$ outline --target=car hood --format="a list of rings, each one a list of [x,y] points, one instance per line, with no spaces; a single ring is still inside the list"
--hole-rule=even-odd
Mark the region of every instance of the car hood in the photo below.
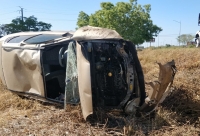
[[[101,39],[124,39],[114,30],[113,30],[105,28],[96,27],[90,26],[84,26],[86,27],[82,27],[77,30],[74,34],[72,38],[73,39],[78,41],[82,40],[86,40]]]

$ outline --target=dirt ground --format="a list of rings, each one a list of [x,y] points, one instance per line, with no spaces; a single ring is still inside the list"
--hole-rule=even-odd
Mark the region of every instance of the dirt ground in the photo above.
[[[200,135],[200,48],[172,48],[156,48],[146,49],[142,51],[138,51],[138,55],[142,65],[145,77],[145,81],[148,82],[153,81],[157,79],[159,70],[156,62],[160,62],[163,64],[174,59],[176,64],[177,70],[173,86],[169,95],[162,104],[161,103],[155,112],[147,116],[141,115],[138,117],[126,116],[120,111],[115,110],[111,111],[104,111],[101,109],[97,109],[93,118],[91,118],[89,122],[84,121],[81,113],[80,106],[68,106],[66,111],[61,107],[42,103],[35,100],[33,100],[22,98],[6,90],[2,83],[0,85],[0,136],[8,136],[41,136],[45,135],[53,136],[58,135],[62,136],[69,135],[126,135],[160,135],[164,136],[173,135]]]

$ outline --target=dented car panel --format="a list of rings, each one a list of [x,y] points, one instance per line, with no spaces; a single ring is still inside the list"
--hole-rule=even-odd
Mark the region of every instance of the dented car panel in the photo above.
[[[81,104],[82,112],[85,120],[90,114],[93,114],[94,107],[110,108],[121,108],[128,114],[134,114],[138,111],[144,112],[148,112],[154,109],[160,102],[164,100],[168,91],[172,84],[175,73],[175,62],[170,62],[164,65],[159,64],[160,68],[160,74],[158,81],[149,83],[153,89],[151,90],[147,90],[147,96],[146,96],[143,72],[138,58],[135,46],[132,42],[124,40],[116,31],[104,28],[87,26],[79,29],[75,32],[27,32],[12,34],[4,37],[0,39],[0,44],[1,48],[0,55],[0,77],[9,90],[15,91],[24,94],[29,95],[33,94],[54,102],[64,103],[66,108],[66,104]]]
[[[40,51],[38,50],[20,50],[4,48],[2,50],[2,63],[3,71],[5,79],[6,84],[8,89],[23,92],[27,92],[37,94],[43,96],[44,96],[44,91],[43,78],[41,74],[42,72],[40,62]]]

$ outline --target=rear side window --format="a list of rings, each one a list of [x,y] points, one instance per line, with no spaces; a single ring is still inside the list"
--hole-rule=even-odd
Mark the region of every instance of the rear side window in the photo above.
[[[40,34],[42,35],[38,35],[30,38],[24,41],[25,43],[30,44],[35,44],[45,42],[59,38],[64,37],[62,35],[48,34]]]
[[[32,36],[28,35],[21,35],[23,36],[18,36],[10,39],[6,42],[9,43],[21,43],[19,42],[23,41],[28,38]]]

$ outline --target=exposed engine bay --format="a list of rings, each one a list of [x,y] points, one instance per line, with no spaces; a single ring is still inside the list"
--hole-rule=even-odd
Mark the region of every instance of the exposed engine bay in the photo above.
[[[91,67],[91,73],[93,104],[95,106],[105,106],[120,107],[124,108],[128,101],[132,98],[136,98],[140,97],[137,75],[135,68],[135,63],[130,49],[127,43],[122,41],[103,41],[97,40],[99,41],[92,41],[82,42],[82,51],[85,57],[90,61]],[[137,106],[139,106],[140,101],[138,101]]]

